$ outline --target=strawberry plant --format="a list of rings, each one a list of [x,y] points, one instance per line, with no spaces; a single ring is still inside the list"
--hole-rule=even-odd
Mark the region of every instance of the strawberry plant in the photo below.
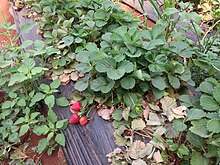
[[[31,50],[24,52],[22,49],[27,47],[33,44],[33,41],[25,41],[22,45],[18,46],[16,44],[16,38],[10,38],[9,31],[15,27],[7,23],[3,23],[1,26],[11,41],[10,45],[4,45],[1,49],[0,75],[1,79],[0,86],[4,95],[4,100],[1,104],[0,113],[0,128],[1,132],[0,137],[1,137],[0,144],[0,159],[9,157],[9,151],[20,143],[22,143],[21,138],[27,134],[33,132],[39,135],[44,134],[48,134],[47,141],[39,142],[38,151],[40,153],[49,147],[50,143],[54,143],[53,145],[59,144],[65,146],[65,140],[64,135],[59,132],[67,127],[67,120],[56,121],[58,120],[55,114],[52,110],[56,101],[57,105],[62,106],[68,106],[69,102],[64,98],[55,98],[53,94],[59,91],[57,89],[60,84],[59,78],[48,85],[40,82],[40,80],[47,69],[42,65],[38,67],[35,58],[36,56],[41,57],[45,55],[40,53],[39,52],[39,41],[34,42],[35,50],[31,51]],[[40,105],[40,101],[45,103],[49,110],[48,117],[41,115],[39,105]],[[21,27],[21,34],[27,33],[35,24],[28,24]],[[39,133],[39,126],[45,130],[41,129],[41,133]],[[52,150],[48,150],[48,153],[51,154]],[[42,144],[44,148],[42,150]]]
[[[71,80],[77,81],[74,86],[76,90],[73,94],[74,102],[69,109],[76,112],[69,119],[69,124],[79,123],[84,126],[88,121],[87,116],[89,109],[97,106],[98,114],[106,120],[112,119],[115,130],[114,136],[117,146],[126,146],[122,149],[116,149],[107,156],[112,164],[144,164],[148,163],[167,164],[219,164],[219,81],[219,32],[209,38],[209,33],[217,27],[218,21],[205,32],[200,28],[201,18],[197,13],[191,11],[192,7],[189,3],[178,3],[165,1],[165,9],[161,14],[156,7],[155,3],[151,1],[158,15],[158,20],[155,26],[151,28],[146,27],[138,18],[132,18],[132,13],[126,13],[116,4],[108,0],[87,0],[73,1],[67,0],[63,1],[55,0],[36,0],[25,3],[32,5],[32,9],[38,13],[40,28],[38,32],[42,35],[45,41],[27,41],[18,48],[11,47],[1,51],[4,56],[0,57],[4,61],[0,63],[2,69],[1,76],[2,89],[8,94],[6,100],[2,105],[2,126],[2,130],[8,133],[1,139],[8,139],[10,143],[19,142],[19,137],[29,130],[39,135],[47,135],[47,137],[41,140],[38,145],[37,150],[40,154],[47,149],[49,154],[56,146],[55,142],[64,146],[65,142],[64,137],[60,130],[65,129],[67,120],[58,121],[52,110],[55,104],[62,106],[68,106],[69,102],[64,98],[55,99],[54,94],[61,83],[66,84]],[[39,102],[43,102],[49,107],[48,117],[44,117],[36,111]],[[42,75],[53,80],[51,84],[39,83],[39,79]],[[22,48],[27,47],[33,44],[34,50],[23,53]],[[196,41],[185,33],[192,30],[196,35]],[[37,67],[34,58],[40,58],[41,67]],[[196,87],[195,96],[191,96],[192,85]],[[9,30],[14,27],[5,24]],[[24,124],[20,129],[17,123]],[[23,54],[22,59],[17,53]],[[40,122],[41,126],[35,125]],[[33,26],[29,24],[28,29]],[[3,140],[5,146],[7,141]],[[22,28],[24,33],[26,28]],[[9,115],[14,117],[9,119]]]

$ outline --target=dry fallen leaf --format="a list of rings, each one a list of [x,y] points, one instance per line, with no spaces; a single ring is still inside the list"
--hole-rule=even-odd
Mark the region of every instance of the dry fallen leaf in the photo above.
[[[179,118],[185,118],[183,117],[187,115],[186,114],[187,107],[185,106],[178,106],[180,107],[173,108],[171,109],[174,114],[174,117],[178,119]]]
[[[65,83],[69,81],[70,79],[70,75],[68,74],[63,74],[58,77],[60,78],[62,83]]]
[[[110,117],[114,110],[114,109],[113,105],[111,108],[109,108],[106,106],[101,106],[103,107],[99,107],[98,110],[98,115],[104,119],[105,120],[110,120]]]
[[[160,101],[162,105],[163,113],[164,111],[163,115],[167,116],[168,120],[171,121],[176,118],[176,119],[181,118],[185,118],[186,114],[185,109],[186,111],[186,107],[184,106],[177,107],[177,104],[175,99],[168,97],[164,97],[164,98],[160,100]]]
[[[72,72],[71,75],[71,80],[76,81],[79,79],[79,75],[78,72]]]
[[[161,157],[160,151],[156,151],[158,152],[154,152],[153,157],[156,162],[159,163],[163,162],[162,155]]]
[[[133,159],[138,159],[139,158],[139,154],[141,150],[145,147],[145,143],[139,140],[136,140],[132,145],[129,152],[128,151],[129,156]]]

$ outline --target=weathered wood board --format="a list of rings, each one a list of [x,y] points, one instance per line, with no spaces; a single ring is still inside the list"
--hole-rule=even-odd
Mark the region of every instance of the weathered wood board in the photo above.
[[[64,154],[67,162],[70,165],[105,165],[109,164],[105,155],[112,151],[116,148],[113,135],[114,129],[113,129],[111,121],[105,121],[97,115],[97,113],[95,110],[91,112],[91,115],[95,114],[92,119],[86,126],[74,125],[70,125],[64,132],[66,139],[66,147],[63,147]],[[26,13],[26,9],[21,10],[23,11],[18,12],[14,11],[14,18],[17,28],[18,35],[19,34],[21,26],[27,23],[33,22],[33,20],[25,18],[22,15]],[[37,34],[38,25],[33,28],[30,32],[26,34],[20,35],[20,41],[21,43],[26,40],[30,40],[35,41],[43,38]],[[74,91],[74,83],[70,82],[67,86],[61,86],[59,89],[60,93],[57,95],[67,97],[69,100],[72,96],[72,92]],[[63,108],[56,106],[55,111],[59,119],[63,119],[71,117],[71,113],[69,107]]]

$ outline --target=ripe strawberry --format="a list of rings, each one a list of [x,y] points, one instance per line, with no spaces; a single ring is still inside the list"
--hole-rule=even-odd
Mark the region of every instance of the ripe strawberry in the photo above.
[[[80,118],[78,114],[76,113],[74,113],[69,119],[69,124],[75,124],[79,122]]]
[[[78,102],[73,103],[71,107],[71,110],[77,111],[81,111],[80,110],[82,107],[81,102],[78,101]]]
[[[86,116],[82,116],[79,121],[82,126],[86,125],[88,121],[87,117]]]

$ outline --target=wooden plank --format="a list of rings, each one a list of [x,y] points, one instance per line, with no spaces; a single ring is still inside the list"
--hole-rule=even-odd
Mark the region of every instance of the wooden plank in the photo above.
[[[92,119],[86,126],[74,125],[70,125],[64,132],[66,139],[66,147],[63,147],[64,154],[68,164],[73,165],[105,165],[109,164],[105,155],[112,151],[116,148],[113,135],[114,129],[110,121],[105,121],[98,116],[96,111],[94,110],[90,113],[94,115]],[[21,25],[32,22],[34,21],[31,19],[23,18],[22,15],[26,13],[26,9],[21,10],[23,11],[18,12],[14,11],[14,19],[17,26],[17,31],[19,35]],[[20,36],[20,41],[21,43],[26,40],[30,40],[34,41],[43,38],[37,34],[37,30],[39,26],[38,25],[28,33]],[[70,82],[68,85],[59,87],[59,91],[61,91],[57,96],[64,96],[70,99],[74,90],[74,83]],[[71,113],[69,107],[63,108],[56,106],[54,110],[58,116],[59,119],[63,119],[71,117]]]

